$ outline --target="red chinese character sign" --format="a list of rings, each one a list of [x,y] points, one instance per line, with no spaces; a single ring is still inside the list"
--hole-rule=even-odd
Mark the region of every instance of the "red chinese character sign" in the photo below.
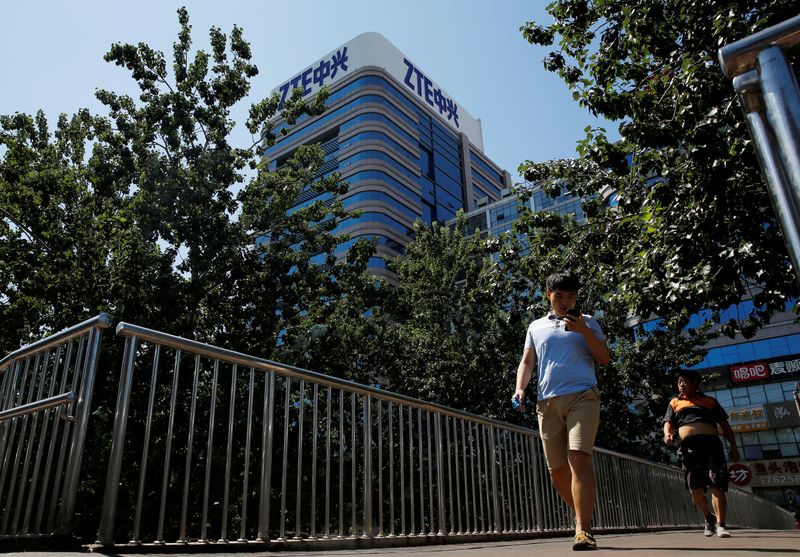
[[[729,477],[731,482],[738,486],[746,486],[752,481],[752,473],[746,465],[741,463],[734,463],[729,466]]]
[[[800,358],[795,357],[792,359],[782,359],[770,361],[757,361],[737,364],[729,367],[730,378],[733,383],[741,383],[751,381],[766,380],[771,378],[775,379],[784,377],[788,377],[800,374]]]
[[[769,378],[770,369],[765,362],[753,362],[746,364],[742,364],[730,367],[730,376],[733,382],[737,383],[749,381],[761,380]]]

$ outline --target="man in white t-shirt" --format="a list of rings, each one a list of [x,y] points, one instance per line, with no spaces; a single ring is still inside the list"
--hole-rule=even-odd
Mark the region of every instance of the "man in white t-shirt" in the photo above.
[[[554,487],[561,497],[573,509],[576,523],[573,550],[598,549],[590,531],[595,495],[595,478],[592,466],[592,452],[599,421],[600,403],[594,364],[606,365],[610,360],[610,352],[604,335],[597,321],[592,317],[575,310],[580,283],[577,277],[570,272],[553,273],[546,279],[546,296],[550,302],[551,310],[549,314],[532,322],[528,328],[523,356],[518,367],[514,399],[522,403],[534,369],[537,373],[537,415],[546,460]]]

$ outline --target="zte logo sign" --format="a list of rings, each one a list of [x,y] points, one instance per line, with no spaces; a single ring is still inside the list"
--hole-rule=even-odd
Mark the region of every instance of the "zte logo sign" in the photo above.
[[[458,106],[453,100],[444,95],[440,89],[433,86],[433,82],[409,61],[405,57],[403,61],[406,66],[406,73],[404,79],[404,83],[421,98],[432,107],[436,108],[442,116],[446,117],[448,121],[451,120],[458,129],[459,125]]]
[[[280,86],[281,97],[279,106],[279,110],[283,108],[284,104],[288,97],[289,93],[295,89],[299,88],[303,88],[303,97],[312,92],[311,86],[312,84],[319,87],[323,86],[327,80],[333,80],[341,68],[342,72],[348,72],[348,62],[347,45],[332,55],[331,60],[322,60],[315,66],[310,67],[287,82]]]
[[[751,381],[769,378],[768,366],[764,363],[758,363],[754,363],[732,367],[730,369],[732,381],[736,382]]]

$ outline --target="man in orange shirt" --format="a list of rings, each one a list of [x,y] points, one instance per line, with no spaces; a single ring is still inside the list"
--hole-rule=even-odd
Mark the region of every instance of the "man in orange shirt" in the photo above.
[[[664,420],[664,442],[669,445],[675,441],[676,428],[681,440],[679,452],[685,473],[686,483],[695,506],[703,513],[705,520],[704,534],[708,536],[731,537],[725,526],[727,507],[726,493],[728,485],[728,472],[723,446],[718,434],[718,424],[730,446],[730,457],[733,462],[740,460],[734,435],[728,422],[728,415],[715,398],[704,394],[699,390],[700,378],[698,372],[682,371],[678,377],[679,396],[670,401]],[[707,487],[711,488],[714,513],[710,511],[706,495]]]

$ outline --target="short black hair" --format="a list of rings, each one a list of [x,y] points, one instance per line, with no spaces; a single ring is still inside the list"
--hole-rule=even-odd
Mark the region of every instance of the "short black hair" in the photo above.
[[[556,290],[571,291],[577,292],[580,288],[580,282],[577,276],[570,271],[561,271],[549,275],[546,280],[546,289],[550,291]]]
[[[680,370],[676,376],[676,380],[682,378],[686,379],[686,380],[695,385],[699,385],[701,382],[701,378],[699,373],[694,371],[684,370]]]

